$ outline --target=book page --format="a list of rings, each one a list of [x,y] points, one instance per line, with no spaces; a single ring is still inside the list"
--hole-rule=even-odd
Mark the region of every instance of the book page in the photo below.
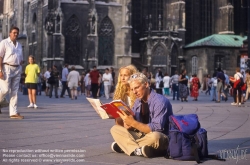
[[[125,104],[122,100],[114,100],[109,104],[111,104],[116,107],[120,110],[124,111],[126,114],[130,115],[130,114],[134,116],[134,112],[131,110],[129,106]]]
[[[92,106],[102,119],[108,119],[109,117],[105,110],[104,110],[100,107],[102,104],[99,99],[86,98],[90,103]]]

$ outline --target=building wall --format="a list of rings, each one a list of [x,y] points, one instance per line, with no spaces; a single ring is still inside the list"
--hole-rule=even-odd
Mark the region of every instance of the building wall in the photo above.
[[[200,48],[196,48],[188,49],[185,52],[187,74],[191,76],[192,74],[192,58],[193,56],[197,56],[198,65],[197,66],[197,70],[196,74],[198,75],[199,79],[202,79],[204,75],[210,74],[211,75],[215,72],[216,68],[215,64],[215,60],[216,56],[224,56],[223,61],[223,65],[221,69],[226,70],[228,75],[234,75],[236,67],[237,67],[237,56],[239,53],[239,48],[227,48],[204,47]]]

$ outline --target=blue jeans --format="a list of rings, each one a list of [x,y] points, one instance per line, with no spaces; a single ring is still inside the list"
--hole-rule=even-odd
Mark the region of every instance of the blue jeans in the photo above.
[[[212,85],[211,89],[211,93],[210,98],[211,102],[212,100],[216,100],[217,98],[217,92],[216,87],[213,87]]]
[[[178,84],[173,84],[172,86],[173,96],[173,100],[175,100],[175,96],[177,93],[177,97],[176,95],[178,101],[179,99],[179,88]]]
[[[41,83],[37,83],[37,88],[36,95],[39,95],[37,94],[41,95],[42,87],[42,83],[40,82]]]

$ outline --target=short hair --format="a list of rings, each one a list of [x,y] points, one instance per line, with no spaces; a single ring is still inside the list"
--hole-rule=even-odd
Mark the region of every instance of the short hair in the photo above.
[[[240,68],[238,67],[236,67],[236,71],[239,72],[240,72]]]
[[[93,66],[93,68],[96,68],[96,66]]]
[[[64,66],[67,67],[68,67],[68,64],[66,62]]]
[[[108,71],[109,71],[109,68],[104,69]]]
[[[17,30],[19,33],[19,28],[15,26],[12,26],[9,31],[10,34],[12,31],[13,30]]]
[[[142,83],[146,83],[147,82],[148,84],[148,79],[143,73],[139,72],[136,72],[138,73],[133,73],[135,74],[131,75],[128,81],[129,84],[137,80],[141,82]]]

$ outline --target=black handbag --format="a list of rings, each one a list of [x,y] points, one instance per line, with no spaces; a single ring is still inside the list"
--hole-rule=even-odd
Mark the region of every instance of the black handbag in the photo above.
[[[159,87],[162,88],[164,87],[164,85],[163,81],[160,81]]]
[[[50,84],[54,84],[55,82],[55,80],[53,76],[50,76],[48,79],[47,83]]]

